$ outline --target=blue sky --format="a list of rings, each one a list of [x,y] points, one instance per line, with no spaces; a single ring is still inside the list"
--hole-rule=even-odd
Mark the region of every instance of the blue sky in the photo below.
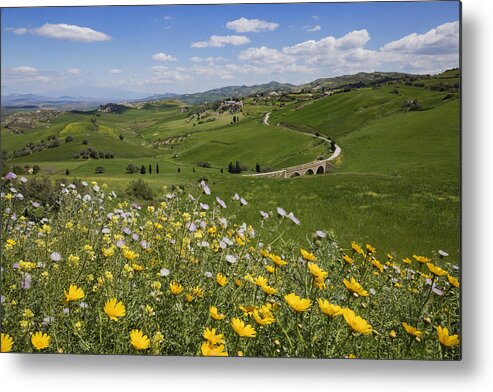
[[[253,84],[272,81],[303,83],[318,78],[367,71],[394,71],[418,73],[435,73],[458,65],[458,35],[459,3],[452,1],[435,2],[288,4],[96,7],[2,8],[2,94],[19,93],[82,95],[101,95],[101,90],[126,95],[122,91],[144,94],[171,92],[182,93],[197,92],[228,85]]]

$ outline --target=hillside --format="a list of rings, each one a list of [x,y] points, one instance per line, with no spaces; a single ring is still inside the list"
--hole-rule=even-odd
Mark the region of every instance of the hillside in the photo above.
[[[459,109],[459,70],[452,70],[432,77],[393,80],[371,87],[335,89],[331,94],[312,92],[254,95],[244,99],[241,111],[220,110],[221,105],[206,104],[188,105],[177,98],[127,104],[123,110],[104,112],[65,112],[52,117],[40,116],[15,133],[10,129],[2,129],[2,149],[18,155],[8,160],[9,165],[26,166],[40,165],[41,173],[59,176],[69,175],[109,183],[122,193],[131,179],[143,178],[156,190],[179,184],[192,189],[199,178],[206,178],[225,201],[238,192],[248,200],[255,199],[256,205],[274,214],[278,205],[294,213],[304,224],[292,230],[292,240],[306,235],[307,231],[323,230],[333,233],[346,244],[352,240],[367,241],[405,256],[445,249],[455,258],[459,253],[459,150],[460,146]],[[238,162],[250,173],[254,173],[258,163],[261,170],[277,169],[326,157],[329,152],[327,144],[302,132],[318,133],[336,141],[343,151],[332,174],[285,179],[254,178],[230,174],[227,170],[229,162]],[[258,209],[249,205],[234,213],[246,221],[258,220]],[[125,172],[128,165],[151,167],[152,174],[132,174]],[[263,123],[261,118],[270,111],[270,126]],[[94,174],[97,166],[105,167],[105,174]]]

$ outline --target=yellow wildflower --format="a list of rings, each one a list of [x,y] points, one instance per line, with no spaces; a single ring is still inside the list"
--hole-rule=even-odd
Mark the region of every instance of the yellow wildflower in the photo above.
[[[204,331],[203,336],[204,338],[213,344],[224,343],[223,334],[216,334],[216,329],[214,328],[211,329],[207,328]]]
[[[227,277],[223,275],[220,273],[219,272],[216,276],[216,281],[218,285],[222,287],[226,286],[226,285],[228,281]]]
[[[447,271],[431,263],[428,263],[426,264],[431,273],[437,277],[442,276],[447,274]]]
[[[279,256],[274,254],[268,254],[269,258],[278,266],[283,266],[287,264],[288,263]]]
[[[222,314],[219,314],[218,311],[217,307],[213,306],[212,305],[209,309],[209,311],[211,318],[215,319],[213,320],[219,321],[225,318],[226,316]]]
[[[428,263],[432,260],[431,259],[424,256],[421,256],[413,255],[413,258],[418,262],[424,264],[424,263]]]
[[[221,344],[217,346],[207,341],[203,343],[201,347],[201,351],[203,356],[228,356],[227,350],[226,352],[225,350],[225,346]]]
[[[417,338],[420,338],[422,334],[422,332],[410,325],[405,322],[402,322],[402,325],[408,335],[413,336]]]
[[[377,251],[376,250],[372,245],[368,244],[366,244],[367,253],[369,254],[373,254]]]
[[[448,274],[447,276],[449,283],[453,286],[457,288],[461,287],[460,286],[459,280]]]
[[[352,248],[353,252],[358,253],[362,255],[364,255],[364,252],[361,246],[354,241],[352,241]]]
[[[68,257],[68,262],[73,266],[78,266],[80,259],[78,256],[70,254]]]
[[[174,281],[170,283],[170,290],[171,294],[176,295],[180,294],[183,290],[183,286],[177,282],[174,282]]]
[[[267,272],[271,274],[275,272],[275,267],[274,267],[270,265],[266,265],[265,268]]]
[[[369,335],[373,332],[372,327],[368,322],[359,316],[357,316],[351,309],[346,308],[342,310],[343,316],[349,326],[353,331],[358,332],[365,335]]]
[[[256,336],[256,332],[254,328],[250,325],[246,325],[243,321],[238,318],[233,318],[232,321],[232,326],[237,335],[241,337],[250,337],[252,338]]]
[[[133,260],[139,257],[139,254],[131,250],[126,248],[127,249],[123,249],[123,257],[128,260]]]
[[[361,296],[367,296],[369,295],[367,291],[363,289],[363,287],[352,277],[350,281],[346,279],[342,280],[347,290],[353,293],[355,293]]]
[[[300,251],[303,258],[308,261],[314,261],[316,260],[316,256],[313,254],[303,249],[300,250]]]
[[[327,300],[323,299],[319,299],[317,300],[319,307],[324,314],[329,317],[334,318],[334,317],[342,314],[342,309],[340,306],[329,303]]]
[[[257,324],[264,326],[265,325],[269,325],[275,322],[275,319],[271,313],[267,311],[263,308],[260,312],[258,309],[254,309],[253,314],[253,316]]]
[[[439,325],[437,328],[438,339],[441,345],[446,348],[450,348],[455,346],[459,344],[459,338],[457,334],[456,335],[452,335],[450,336],[447,328],[443,328]]]
[[[0,352],[5,353],[10,352],[12,349],[14,341],[10,335],[3,333],[1,333],[0,346]]]
[[[150,341],[146,334],[145,336],[141,330],[139,330],[135,329],[131,331],[130,336],[130,342],[133,347],[137,350],[143,350],[147,349],[150,345]]]
[[[310,307],[311,303],[310,299],[303,299],[298,296],[294,293],[290,293],[290,294],[284,296],[285,301],[286,301],[291,308],[297,312],[303,312],[307,310]]]
[[[277,291],[276,289],[268,285],[264,285],[260,287],[265,294],[271,295],[275,294]]]
[[[126,315],[126,310],[124,304],[121,302],[117,302],[117,298],[111,298],[105,303],[104,310],[105,312],[111,320],[116,321],[120,318]]]
[[[384,267],[379,261],[375,259],[376,260],[372,260],[372,262],[371,262],[373,266],[374,267],[380,271],[381,272],[385,271],[384,270]]]
[[[51,338],[50,336],[40,331],[34,333],[31,338],[31,342],[37,351],[47,348],[50,344]]]
[[[68,292],[64,290],[65,298],[65,303],[68,303],[72,301],[76,301],[84,298],[85,294],[82,288],[80,288],[75,285],[71,284],[69,288]]]
[[[354,263],[352,262],[354,262],[352,258],[345,254],[342,257],[345,262],[350,265]]]

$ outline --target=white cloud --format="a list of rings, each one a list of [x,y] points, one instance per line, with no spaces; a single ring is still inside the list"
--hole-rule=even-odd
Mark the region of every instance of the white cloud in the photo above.
[[[40,27],[33,29],[29,29],[29,33],[55,39],[60,39],[83,42],[106,41],[112,39],[109,35],[92,29],[87,27],[83,27],[75,25],[63,24],[53,24],[47,23]]]
[[[268,31],[273,31],[279,27],[278,23],[263,21],[265,20],[253,19],[249,19],[242,17],[236,20],[227,22],[226,28],[233,30],[239,33],[255,32]]]
[[[20,66],[12,69],[14,72],[22,74],[35,74],[37,73],[37,69],[33,67],[29,66]]]
[[[164,16],[163,19],[168,21],[169,20],[173,20],[174,18],[170,16]]]
[[[29,32],[30,31],[26,28],[12,28],[8,27],[7,29],[6,27],[6,31],[10,31],[17,35],[23,35]]]
[[[411,54],[437,54],[458,53],[459,47],[459,22],[456,21],[443,24],[423,34],[414,33],[406,36],[396,41],[389,42],[382,47],[382,51],[393,52],[397,52]]]
[[[257,63],[264,63],[268,64],[281,63],[292,63],[296,61],[295,57],[282,52],[276,49],[263,46],[259,48],[249,48],[241,52],[238,58],[243,61],[249,61]]]
[[[245,36],[232,35],[228,36],[224,36],[212,35],[208,41],[200,41],[192,43],[191,46],[193,48],[217,47],[222,47],[228,44],[237,46],[246,44],[250,42],[249,38]]]
[[[305,31],[310,32],[316,32],[321,30],[321,26],[320,25],[317,25],[313,26],[304,26]]]
[[[168,54],[161,52],[160,52],[153,55],[152,58],[155,61],[160,61],[164,62],[169,61],[174,61],[178,60],[174,57]]]
[[[109,70],[108,73],[110,74],[117,75],[115,74],[120,74],[122,73],[122,69],[117,68],[113,68]]]
[[[81,73],[80,69],[76,68],[70,68],[65,71],[69,74],[76,75],[77,75]]]
[[[193,62],[196,63],[203,63],[201,62],[208,63],[214,63],[224,61],[226,60],[222,57],[212,57],[214,56],[206,57],[199,57],[195,56],[189,59]]]

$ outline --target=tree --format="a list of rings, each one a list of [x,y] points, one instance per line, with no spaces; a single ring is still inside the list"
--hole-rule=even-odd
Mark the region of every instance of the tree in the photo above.
[[[150,163],[148,168],[149,174],[152,174],[152,167]]]
[[[33,170],[33,174],[36,174],[41,170],[39,166],[38,165],[34,165],[32,169]]]
[[[256,166],[256,172],[259,173],[261,172],[261,168],[259,163],[257,163]]]
[[[65,175],[67,175],[67,177],[70,173],[69,169],[66,169],[65,171]]]
[[[120,133],[119,138],[121,141],[124,140],[124,136],[121,134]]]
[[[238,174],[240,174],[242,171],[241,165],[240,165],[239,161],[236,161],[235,169],[235,173]]]
[[[140,171],[141,174],[146,174],[146,170],[145,165],[142,165]]]
[[[159,166],[157,162],[156,165],[156,174],[159,174]]]
[[[223,168],[221,168],[220,171],[222,174],[224,172]]]
[[[233,174],[235,173],[235,169],[232,162],[230,162],[228,166],[228,171],[229,173]]]
[[[73,136],[69,135],[68,135],[65,140],[66,143],[71,142],[74,140]]]
[[[88,144],[88,140],[86,139],[85,138],[82,142],[83,145],[87,145]]]
[[[105,172],[105,168],[102,166],[97,166],[95,169],[95,173],[97,174],[101,174]]]
[[[179,166],[177,170],[179,174],[180,172],[181,174],[181,170]]]
[[[236,123],[237,120],[236,116],[233,116],[233,123]]]
[[[195,167],[193,167],[193,173],[195,173]]]

